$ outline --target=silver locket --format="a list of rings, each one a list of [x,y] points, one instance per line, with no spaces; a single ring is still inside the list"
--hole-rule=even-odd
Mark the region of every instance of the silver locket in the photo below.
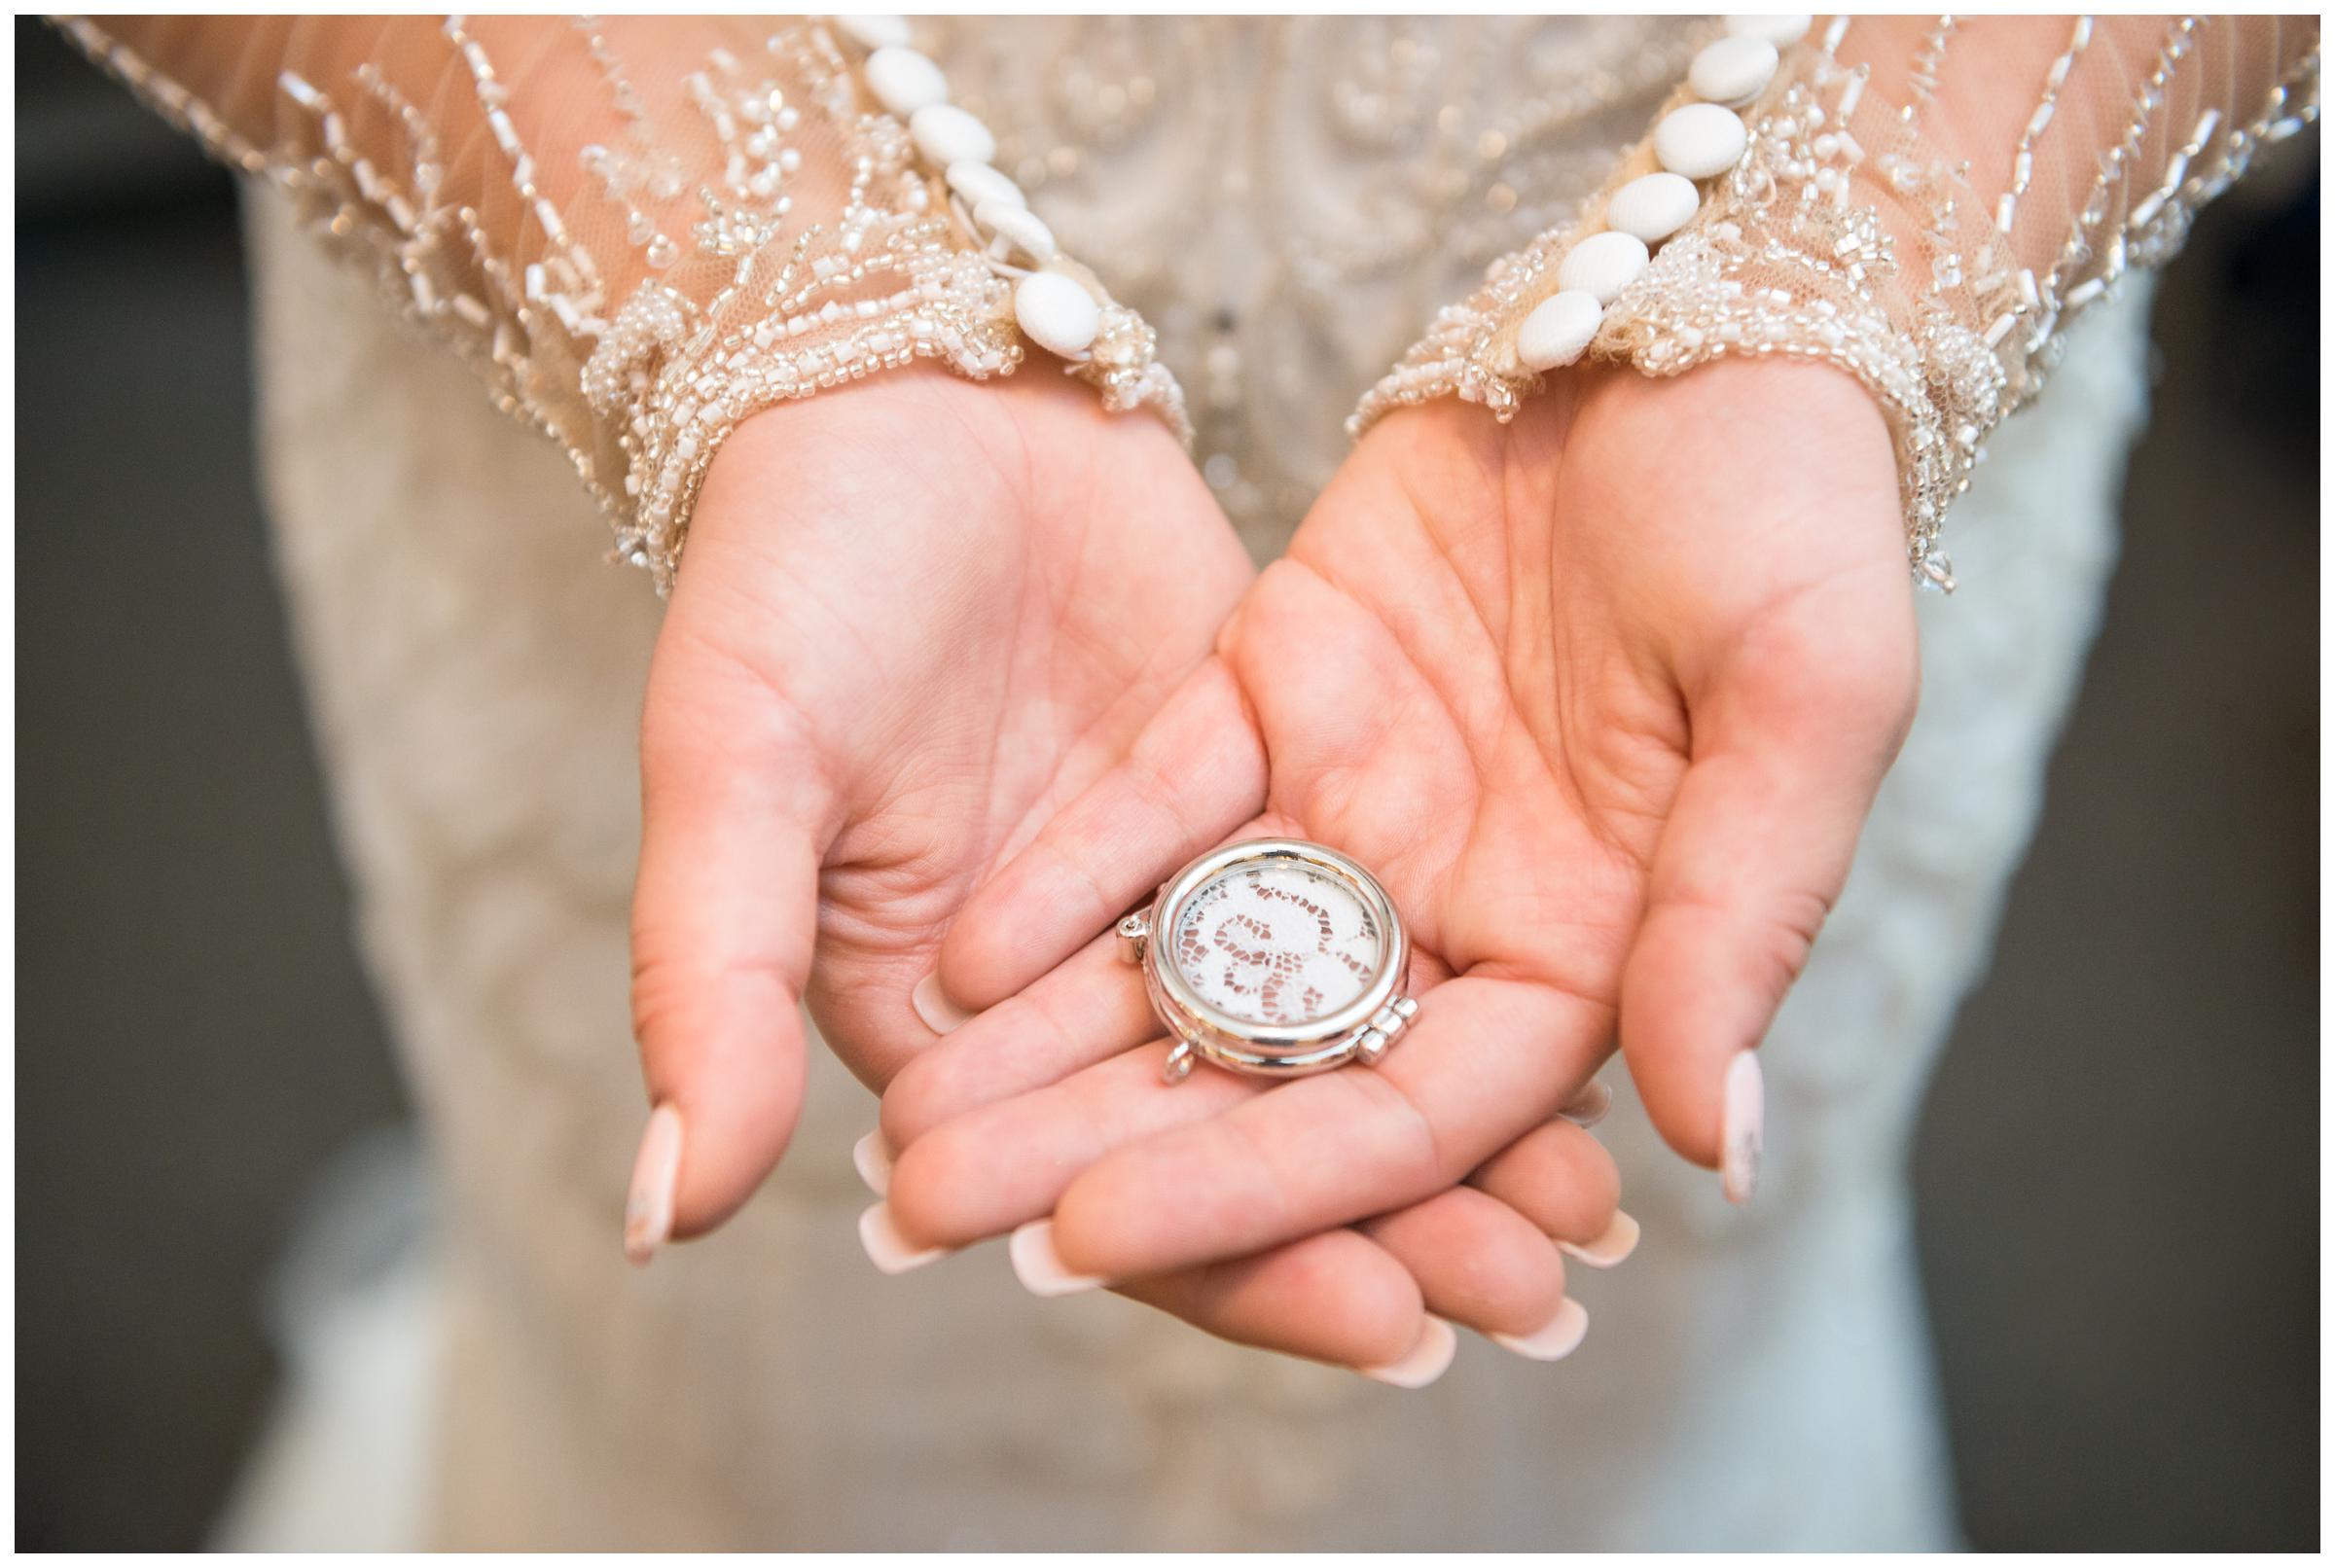
[[[1117,928],[1123,958],[1141,965],[1151,1005],[1177,1041],[1165,1065],[1168,1082],[1181,1081],[1199,1056],[1234,1071],[1288,1078],[1381,1059],[1418,1013],[1418,1002],[1400,994],[1408,960],[1407,936],[1390,900],[1374,876],[1349,858],[1319,843],[1268,837],[1230,844],[1197,858],[1163,885],[1150,907],[1124,917]]]

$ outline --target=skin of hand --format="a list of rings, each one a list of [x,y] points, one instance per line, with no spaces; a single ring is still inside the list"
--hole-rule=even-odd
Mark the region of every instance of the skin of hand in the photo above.
[[[1248,560],[1186,456],[1156,419],[1104,413],[1088,391],[1033,372],[983,387],[936,371],[904,373],[743,423],[710,469],[650,674],[642,732],[644,829],[634,910],[634,1014],[653,1116],[627,1240],[635,1253],[714,1228],[753,1193],[791,1136],[803,1090],[802,998],[849,1068],[878,1088],[937,1037],[910,1001],[962,898],[1116,761],[1171,690],[1207,657],[1213,636],[1254,577]],[[1596,1241],[1611,1225],[1616,1185],[1609,1158],[1578,1126],[1530,1127],[1484,1183],[1379,1223],[1377,1235],[1334,1227],[1257,1256],[1146,1281],[1129,1292],[1230,1337],[1362,1367],[1401,1362],[1431,1337],[1430,1309],[1498,1333],[1537,1333],[1564,1303],[1558,1246]]]
[[[678,1109],[688,1133],[670,1229],[682,1237],[715,1227],[755,1190],[792,1136],[804,1086],[799,1000],[807,1000],[852,1072],[879,1087],[930,1034],[909,995],[966,893],[1059,805],[1100,773],[1197,661],[1254,571],[1176,441],[1155,418],[1106,415],[1090,393],[1034,372],[978,387],[937,369],[915,368],[743,421],[709,467],[649,675],[642,723],[643,836],[632,928],[634,1025],[652,1101]]]
[[[1413,934],[1419,1018],[1382,1065],[1268,1086],[1201,1068],[1184,1086],[1163,1086],[1144,1030],[1105,1022],[996,1099],[945,1049],[910,1066],[886,1095],[885,1123],[899,1149],[890,1204],[904,1235],[952,1246],[1052,1213],[1051,1241],[1065,1269],[1113,1280],[1208,1263],[1412,1202],[1442,1189],[1566,1101],[1619,1041],[1652,1120],[1678,1153],[1707,1167],[1757,1143],[1757,1046],[1845,879],[1864,815],[1911,720],[1918,690],[1917,635],[1889,436],[1859,386],[1821,366],[1723,362],[1670,381],[1600,370],[1559,376],[1507,426],[1453,401],[1398,412],[1367,434],[1202,664],[1109,772],[972,897],[940,951],[939,981],[966,1009],[1049,989],[1069,998],[1079,946],[1192,855],[1225,838],[1292,832],[1353,853],[1384,882]],[[1085,999],[1101,1020],[1109,985],[1096,976]],[[1204,747],[1210,768],[1169,766]]]

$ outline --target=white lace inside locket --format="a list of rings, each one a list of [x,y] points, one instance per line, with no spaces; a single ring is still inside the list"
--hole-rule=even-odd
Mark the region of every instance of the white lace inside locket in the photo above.
[[[1390,898],[1362,866],[1329,847],[1297,839],[1258,839],[1228,845],[1201,856],[1164,884],[1152,904],[1118,922],[1120,956],[1142,967],[1148,999],[1175,1041],[1162,1066],[1168,1082],[1178,1082],[1203,1058],[1234,1071],[1282,1076],[1327,1071],[1351,1061],[1375,1066],[1419,1013],[1417,1002],[1399,993],[1408,956],[1407,938]]]
[[[1236,866],[1218,873],[1187,897],[1165,956],[1201,999],[1231,1016],[1260,1025],[1297,1025],[1317,1021],[1352,1004],[1371,984],[1386,964],[1386,935],[1353,883],[1311,866],[1286,861]]]

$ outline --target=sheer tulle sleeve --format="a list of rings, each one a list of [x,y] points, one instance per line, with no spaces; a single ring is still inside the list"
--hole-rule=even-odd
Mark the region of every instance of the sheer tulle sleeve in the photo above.
[[[71,18],[60,24],[87,52],[229,164],[286,188],[322,239],[375,272],[391,301],[478,368],[498,404],[560,444],[615,525],[618,552],[669,585],[702,474],[732,427],[759,410],[928,357],[976,378],[1010,374],[1032,352],[1061,360],[1118,410],[1149,405],[1182,430],[1181,399],[1145,324],[1057,247],[1010,180],[987,164],[994,144],[981,124],[947,102],[947,82],[895,18],[820,21],[736,18]]]
[[[1939,530],[1996,422],[2038,393],[2071,322],[2132,267],[2159,264],[2179,248],[2194,211],[2317,113],[2318,25],[2316,17],[1745,18],[1727,24],[1728,43],[1698,68],[1575,222],[1494,263],[1481,290],[1441,314],[1425,337],[1361,403],[1353,429],[1401,405],[1451,394],[1485,404],[1505,419],[1546,373],[1585,356],[1669,375],[1722,356],[1786,354],[1831,362],[1863,380],[1885,409],[1897,445],[1911,562],[1923,583],[1952,588]]]

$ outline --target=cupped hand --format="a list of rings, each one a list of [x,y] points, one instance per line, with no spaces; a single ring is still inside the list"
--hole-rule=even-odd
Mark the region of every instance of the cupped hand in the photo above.
[[[779,410],[737,429],[711,469],[652,669],[643,726],[644,841],[634,909],[635,1021],[654,1116],[627,1240],[635,1253],[714,1227],[750,1194],[785,1147],[804,1084],[798,997],[858,1077],[878,1087],[938,1037],[911,999],[961,900],[1057,808],[1104,771],[1196,664],[1253,574],[1225,520],[1178,447],[1155,420],[1104,414],[1087,392],[1033,374],[981,388],[936,374],[908,374]],[[1544,1352],[1567,1326],[1556,1238],[1603,1263],[1616,1182],[1601,1148],[1562,1122],[1523,1136],[1484,1181],[1359,1231],[1337,1229],[1217,1266],[1148,1280],[1129,1291],[1227,1337],[1418,1377],[1440,1341],[1429,1312],[1514,1332]]]
[[[877,382],[740,426],[709,475],[652,671],[642,728],[644,836],[635,903],[635,1022],[656,1117],[643,1158],[658,1180],[628,1230],[638,1257],[666,1235],[702,1233],[743,1200],[784,1149],[805,1083],[799,995],[853,1071],[877,1087],[937,1036],[910,998],[966,892],[1111,761],[1197,662],[1252,574],[1225,519],[1161,424],[1101,412],[1090,393],[1034,375],[982,388],[935,374]],[[1611,1226],[1612,1163],[1585,1133],[1560,1123],[1520,1140],[1495,1180],[1382,1222],[1371,1235],[1340,1229],[1219,1267],[1149,1281],[1132,1293],[1227,1337],[1413,1375],[1437,1353],[1428,1311],[1540,1334],[1563,1300],[1554,1237],[1598,1241]]]
[[[894,1223],[916,1245],[956,1245],[1051,1215],[1048,1246],[1062,1270],[1122,1281],[1250,1253],[1439,1194],[1576,1095],[1618,1039],[1652,1119],[1675,1149],[1745,1193],[1760,1132],[1756,1047],[1843,882],[1862,819],[1910,721],[1917,689],[1916,635],[1890,445],[1877,409],[1857,385],[1818,366],[1722,363],[1666,382],[1607,372],[1563,376],[1507,427],[1450,402],[1391,415],[1367,435],[1199,667],[1107,771],[974,894],[939,950],[939,982],[960,1008],[1033,1011],[1060,1021],[978,1061],[956,1036],[906,1067],[885,1096]],[[1272,1086],[1206,1068],[1170,1087],[1136,981],[1081,945],[1201,849],[1261,831],[1318,838],[1373,867],[1411,929],[1419,1017],[1383,1064]]]
[[[1111,762],[1198,660],[1254,573],[1224,517],[1170,433],[1154,417],[1105,413],[1091,392],[1036,369],[988,386],[916,368],[753,417],[735,430],[708,472],[649,676],[642,727],[643,837],[633,910],[633,1016],[650,1096],[668,1124],[647,1158],[679,1161],[668,1206],[654,1194],[628,1227],[633,1248],[713,1228],[748,1196],[777,1159],[795,1125],[804,1083],[802,999],[855,1075],[877,1087],[933,1035],[912,1008],[911,991],[968,890]]]

